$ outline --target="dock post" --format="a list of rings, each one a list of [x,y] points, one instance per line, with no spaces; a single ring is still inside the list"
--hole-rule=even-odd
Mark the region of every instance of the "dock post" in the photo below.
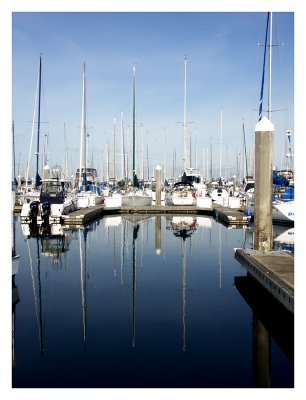
[[[234,174],[233,179],[233,197],[236,191],[236,177]]]
[[[21,177],[22,176],[18,175],[18,186],[17,187],[19,193],[21,190]]]
[[[161,168],[158,164],[155,169],[156,187],[156,196],[155,205],[161,205]]]
[[[272,248],[272,184],[273,160],[274,138],[274,124],[265,117],[264,117],[256,124],[255,131],[255,185],[254,208],[254,249],[257,250],[270,251]]]

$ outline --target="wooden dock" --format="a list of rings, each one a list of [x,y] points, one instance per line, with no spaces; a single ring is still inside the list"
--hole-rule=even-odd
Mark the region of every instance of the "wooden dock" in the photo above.
[[[107,208],[103,205],[104,204],[88,208],[82,208],[67,215],[63,216],[63,223],[67,225],[84,225],[96,219],[102,218],[104,215],[115,214],[143,214],[145,215],[150,214],[159,215],[172,214],[181,215],[190,214],[213,215],[219,220],[228,225],[243,225],[248,224],[250,218],[243,214],[243,209],[236,209],[225,207],[213,203],[212,208],[206,208],[194,206],[175,206],[157,205],[137,207],[129,207],[123,206],[115,208]],[[14,210],[15,214],[21,212],[21,206],[16,206]]]
[[[63,216],[63,223],[66,225],[85,225],[93,221],[102,217],[104,212],[104,205],[98,205],[92,207],[79,209],[75,211]]]
[[[214,214],[216,218],[224,222],[225,224],[230,225],[243,225],[248,224],[250,218],[251,217],[244,214],[242,209],[235,209],[227,207],[214,203],[213,204]]]
[[[247,269],[248,273],[252,276],[276,298],[281,303],[291,312],[294,313],[294,256],[292,253],[285,251],[272,251],[266,252],[248,249],[249,250],[235,249],[235,258]]]

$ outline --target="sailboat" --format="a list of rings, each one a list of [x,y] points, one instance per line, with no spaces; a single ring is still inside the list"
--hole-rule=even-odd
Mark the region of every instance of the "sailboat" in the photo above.
[[[281,184],[278,184],[276,174],[273,170],[273,176],[274,190],[272,204],[272,220],[276,222],[285,223],[294,223],[295,208],[294,191],[294,186],[289,188],[289,181],[285,180],[286,182],[285,186]],[[270,61],[269,82],[269,90],[268,113],[268,117],[271,121],[271,112],[272,84],[272,49],[272,12],[268,12],[267,22],[266,41],[267,43],[267,38],[268,26],[269,28],[270,39],[269,50]],[[262,111],[262,106],[263,84],[264,79],[262,79],[262,86],[261,93],[260,106],[259,119],[261,119]],[[289,145],[290,143],[290,135],[288,135]],[[263,74],[264,76],[264,69]]]
[[[25,192],[19,195],[22,200],[21,223],[38,224],[43,224],[47,225],[55,223],[60,223],[63,215],[65,215],[72,211],[76,210],[77,206],[77,199],[76,195],[73,191],[68,190],[67,183],[61,180],[59,175],[53,178],[41,179],[39,172],[39,156],[40,146],[39,142],[40,130],[41,88],[42,58],[40,54],[38,81],[38,105],[37,140],[36,163],[36,172],[35,183],[29,192],[27,186],[28,171],[27,167],[26,182]],[[45,165],[44,169],[49,171],[49,167]],[[35,112],[34,110],[33,124],[34,126]],[[28,162],[29,164],[30,155]]]
[[[116,188],[109,189],[106,196],[105,194],[104,197],[104,207],[107,208],[116,208],[121,207],[122,202],[122,198],[121,189],[118,187],[114,187]],[[122,149],[123,157],[122,164],[123,166],[122,179],[125,180],[124,167],[124,139],[123,118],[123,113],[121,113],[121,133]],[[114,127],[114,172],[115,170],[115,125]],[[115,173],[114,174],[114,178],[116,178]]]
[[[144,190],[140,190],[138,187],[138,180],[137,176],[135,172],[135,140],[136,142],[135,133],[136,126],[135,109],[135,94],[136,72],[136,67],[137,66],[133,65],[133,149],[132,182],[132,190],[128,191],[125,195],[122,196],[122,206],[134,207],[135,206],[151,206],[153,199],[151,195],[147,194]]]
[[[25,185],[21,187],[21,190],[19,194],[19,200],[21,205],[29,202],[33,200],[38,200],[40,192],[39,188],[41,184],[41,178],[39,174],[39,161],[40,139],[40,123],[41,101],[41,96],[42,78],[41,80],[42,72],[42,57],[40,54],[39,61],[39,65],[37,83],[37,88],[35,100],[34,111],[32,126],[31,145],[30,143],[29,155],[27,163],[26,175],[25,180]],[[31,185],[28,184],[29,180],[28,176],[31,157],[33,136],[34,136],[34,131],[36,111],[36,106],[37,98],[38,96],[37,119],[37,149],[35,154],[36,158],[36,172],[35,181],[32,181]]]
[[[197,201],[196,202],[197,188],[193,184],[194,181],[191,176],[188,180],[186,172],[190,172],[190,168],[187,168],[188,164],[188,145],[187,122],[186,100],[187,84],[187,56],[184,59],[184,109],[183,132],[183,173],[180,181],[175,183],[172,188],[168,193],[166,197],[166,204],[171,205],[178,206],[183,205],[187,206],[192,205],[196,205]]]
[[[273,188],[272,211],[272,221],[278,223],[294,223],[295,215],[294,185],[289,188],[289,181],[284,180],[285,184],[279,183],[276,171],[273,171]],[[269,47],[270,66],[269,71],[269,88],[268,111],[268,119],[271,120],[272,78],[272,12],[269,12],[267,16],[267,21],[265,39],[265,47],[263,65],[262,80],[260,97],[259,118],[259,122],[262,118],[262,114],[264,83],[265,70],[266,48]],[[253,216],[254,210],[254,199],[248,197],[247,202],[246,213]],[[290,136],[288,134],[288,139],[290,143]],[[269,34],[269,45],[268,42],[268,32]]]
[[[222,178],[222,147],[223,125],[223,112],[221,109],[220,135],[221,136],[220,145],[220,167],[218,185],[209,192],[210,196],[214,202],[215,202],[222,205],[227,206],[228,204],[229,193],[224,184],[224,182]]]
[[[82,101],[81,133],[80,138],[80,166],[76,173],[76,180],[78,187],[78,208],[85,208],[103,203],[103,197],[100,193],[100,187],[96,185],[97,175],[96,168],[87,168],[87,148],[86,144],[87,138],[86,105],[86,67],[84,62],[83,69],[83,78]]]

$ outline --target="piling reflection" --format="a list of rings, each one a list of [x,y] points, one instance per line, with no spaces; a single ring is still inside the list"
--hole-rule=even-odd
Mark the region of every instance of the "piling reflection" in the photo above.
[[[294,236],[295,228],[291,226],[276,224],[272,225],[272,246],[273,246],[272,250],[285,250],[294,253]],[[244,233],[243,244],[242,248],[248,248],[253,249],[254,235],[253,229],[254,227],[253,222],[244,229]]]
[[[235,277],[234,281],[236,288],[252,310],[253,318],[252,340],[253,346],[253,371],[254,387],[266,388],[271,386],[271,338],[275,341],[285,354],[292,364],[294,360],[294,315],[284,307],[273,297],[251,276],[247,275],[242,277]]]

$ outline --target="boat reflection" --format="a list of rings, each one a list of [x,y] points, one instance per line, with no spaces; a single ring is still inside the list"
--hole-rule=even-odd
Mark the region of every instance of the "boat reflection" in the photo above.
[[[287,251],[294,253],[294,233],[295,227],[289,227],[285,225],[281,225],[273,224],[273,233],[272,250]],[[243,241],[243,248],[248,248],[253,249],[253,223],[246,227],[243,232],[244,236]]]
[[[19,260],[20,256],[16,252],[16,218],[12,215],[13,226],[12,227],[12,366],[15,367],[16,365],[15,342],[16,315],[16,306],[20,300],[19,295],[19,291],[18,287],[15,282],[16,276],[18,272],[19,266]]]
[[[181,243],[182,247],[182,330],[183,328],[182,337],[182,349],[184,353],[186,350],[186,289],[187,288],[186,281],[186,271],[187,267],[186,258],[186,239],[191,237],[191,236],[196,230],[196,217],[182,216],[173,216],[171,224],[174,236],[182,239]]]
[[[84,349],[86,349],[86,345],[87,323],[87,239],[88,229],[82,229],[84,230],[79,229],[79,244],[80,266],[80,271],[81,293],[82,319],[83,335],[83,339]]]
[[[174,236],[179,237],[181,237],[184,242],[186,238],[191,236],[194,232],[196,229],[196,217],[188,216],[173,216],[172,219],[171,225],[173,232]]]
[[[294,253],[294,227],[287,228],[289,227],[287,226],[277,225],[273,225],[273,249],[276,250],[286,250],[291,252]]]

